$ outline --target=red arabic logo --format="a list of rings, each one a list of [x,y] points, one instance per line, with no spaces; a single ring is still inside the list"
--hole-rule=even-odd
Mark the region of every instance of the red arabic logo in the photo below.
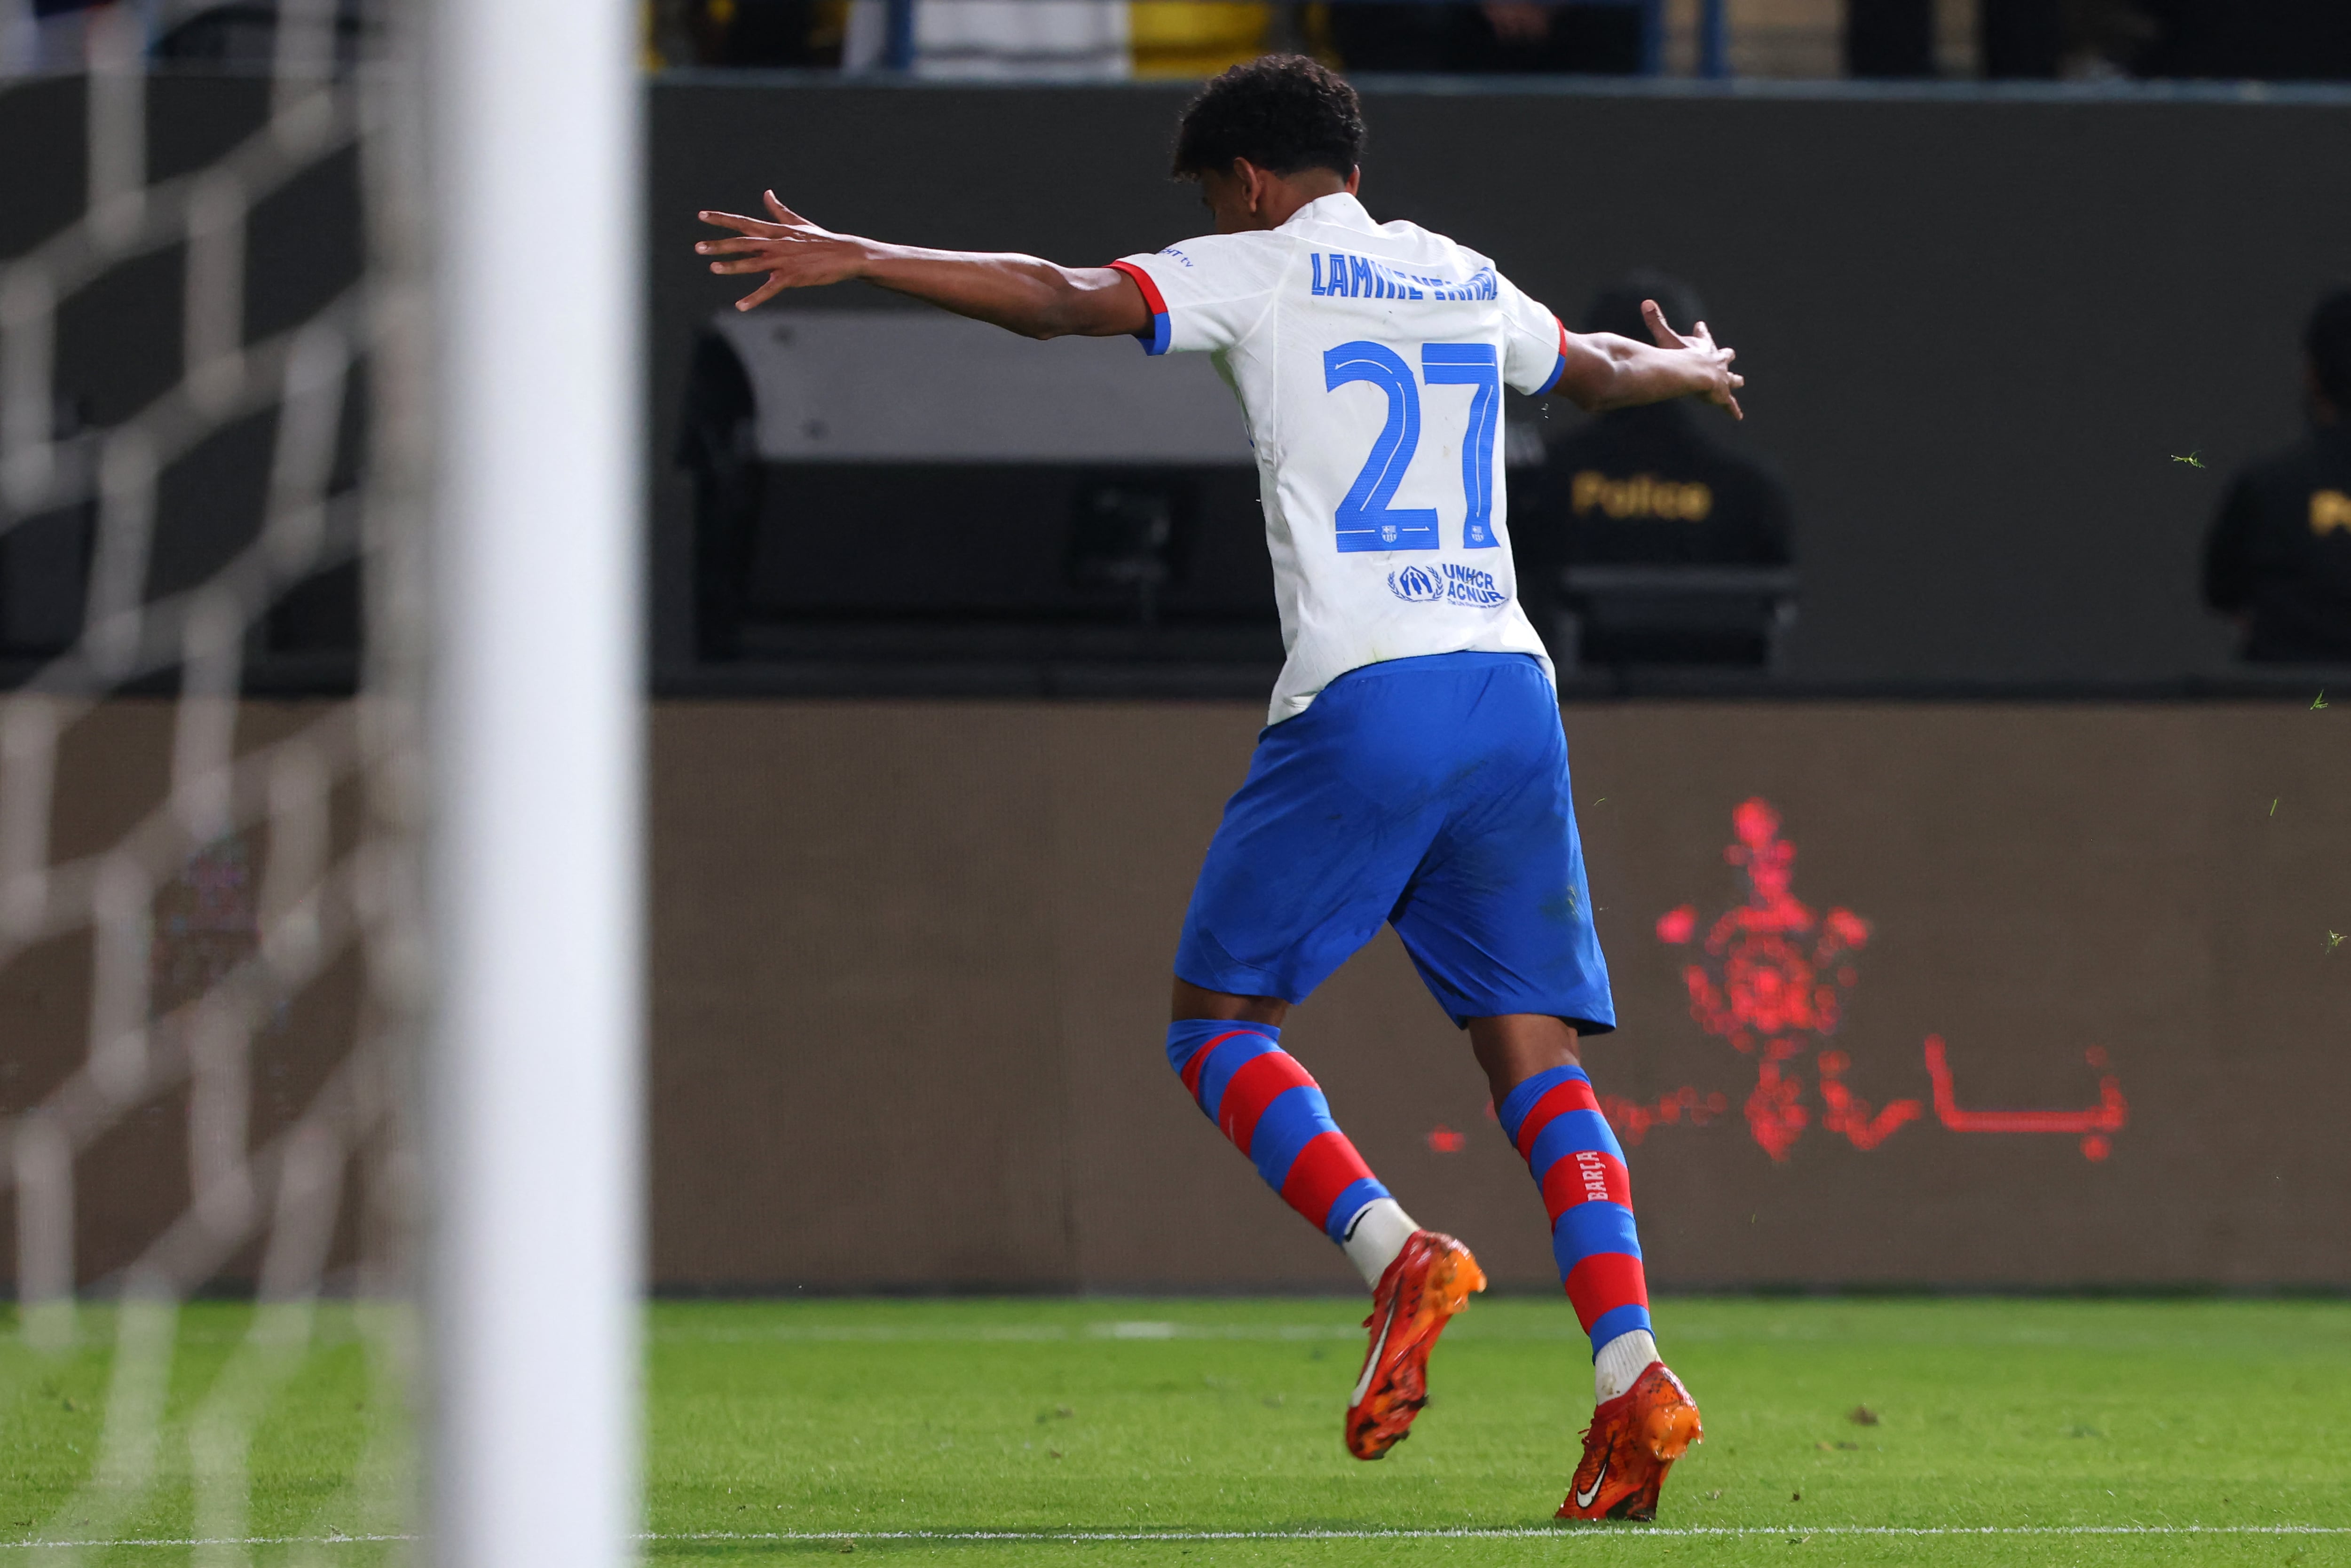
[[[1870,923],[1841,905],[1820,915],[1792,893],[1795,846],[1781,835],[1782,817],[1768,802],[1755,797],[1736,807],[1725,862],[1744,868],[1747,902],[1724,913],[1706,932],[1699,956],[1683,967],[1692,1019],[1756,1063],[1757,1079],[1743,1108],[1753,1138],[1776,1161],[1782,1161],[1816,1117],[1805,1100],[1808,1051],[1821,1127],[1863,1151],[1874,1149],[1926,1110],[1917,1099],[1898,1099],[1876,1108],[1844,1082],[1853,1063],[1845,1051],[1826,1048],[1858,978],[1856,956],[1870,943]],[[2101,1103],[2092,1110],[1969,1112],[1958,1108],[1943,1040],[1933,1035],[1924,1044],[1937,1119],[1954,1133],[2081,1133],[2083,1155],[2093,1162],[2105,1158],[2128,1113],[2116,1077],[2100,1078]],[[1654,1110],[1609,1097],[1602,1106],[1626,1142],[1637,1143],[1652,1124],[1688,1118],[1697,1126],[1728,1107],[1723,1094],[1700,1099],[1687,1086],[1665,1097]],[[1697,912],[1687,904],[1660,917],[1655,929],[1661,942],[1686,946],[1698,936]],[[2093,1068],[2105,1067],[2105,1051],[2094,1048],[2087,1055]]]
[[[2085,1111],[1962,1111],[1957,1105],[1943,1040],[1938,1036],[1928,1036],[1924,1045],[1926,1061],[1932,1082],[1938,1117],[1947,1128],[1959,1132],[2063,1134],[2082,1133],[2081,1150],[2086,1160],[2102,1162],[2111,1152],[2111,1141],[2104,1134],[2122,1129],[2127,1119],[2127,1106],[2116,1076],[2106,1072],[2100,1077],[2101,1103]],[[2085,1062],[2093,1068],[2104,1068],[2108,1062],[2105,1050],[2094,1047],[2085,1052]]]

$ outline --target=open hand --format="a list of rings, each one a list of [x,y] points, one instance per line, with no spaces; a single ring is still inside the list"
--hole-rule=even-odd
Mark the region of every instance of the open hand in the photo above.
[[[710,271],[723,275],[767,274],[764,283],[736,303],[737,310],[749,310],[786,288],[823,286],[857,277],[863,256],[864,241],[828,231],[792,213],[769,191],[763,197],[773,222],[709,210],[697,214],[704,223],[734,231],[737,237],[700,242],[695,246],[698,255],[732,259],[713,260]]]
[[[1717,346],[1703,320],[1694,323],[1691,336],[1681,336],[1671,328],[1656,300],[1643,301],[1643,316],[1658,348],[1687,352],[1696,361],[1700,385],[1694,389],[1708,401],[1726,408],[1735,419],[1744,419],[1734,392],[1744,384],[1744,379],[1729,369],[1737,351]]]

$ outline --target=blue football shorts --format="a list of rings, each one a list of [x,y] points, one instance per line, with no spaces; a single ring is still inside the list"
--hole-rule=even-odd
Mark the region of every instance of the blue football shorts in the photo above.
[[[1350,671],[1324,689],[1304,713],[1261,732],[1246,781],[1228,803],[1192,896],[1174,968],[1178,978],[1214,991],[1301,1001],[1388,922],[1395,926],[1429,989],[1454,1020],[1518,1012],[1558,1016],[1588,1035],[1614,1028],[1613,999],[1593,917],[1573,803],[1567,750],[1555,695],[1538,661],[1519,653],[1460,653],[1379,663]]]

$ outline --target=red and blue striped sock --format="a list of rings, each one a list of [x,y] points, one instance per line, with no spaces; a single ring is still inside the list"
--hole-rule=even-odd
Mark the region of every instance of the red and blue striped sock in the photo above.
[[[1324,1094],[1301,1064],[1279,1047],[1279,1028],[1265,1024],[1196,1019],[1171,1023],[1166,1040],[1169,1061],[1203,1111],[1291,1207],[1342,1246],[1374,1286],[1414,1227],[1332,1118]]]
[[[1599,1108],[1587,1075],[1576,1066],[1561,1066],[1517,1084],[1496,1113],[1502,1127],[1525,1159],[1541,1191],[1552,1225],[1553,1255],[1568,1296],[1593,1345],[1600,1397],[1604,1401],[1628,1386],[1656,1354],[1643,1264],[1622,1148]],[[1625,1369],[1635,1354],[1640,1364]]]

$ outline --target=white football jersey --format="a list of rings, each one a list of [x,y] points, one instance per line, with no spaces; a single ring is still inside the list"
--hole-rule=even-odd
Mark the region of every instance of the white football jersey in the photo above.
[[[1136,280],[1155,317],[1147,352],[1207,351],[1240,402],[1256,456],[1287,661],[1271,699],[1269,724],[1293,717],[1345,671],[1387,660],[1470,650],[1528,653],[1551,668],[1543,645],[1517,601],[1503,482],[1502,385],[1531,394],[1549,391],[1562,369],[1563,330],[1555,318],[1503,278],[1487,257],[1405,221],[1375,225],[1355,196],[1341,193],[1311,202],[1277,230],[1202,237],[1113,264]]]

